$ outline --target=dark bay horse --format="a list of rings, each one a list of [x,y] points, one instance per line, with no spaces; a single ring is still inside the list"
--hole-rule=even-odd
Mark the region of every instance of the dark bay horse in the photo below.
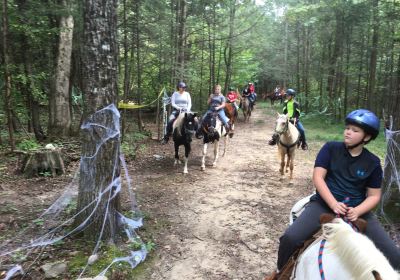
[[[236,109],[234,104],[232,103],[226,103],[224,110],[226,115],[229,118],[229,122],[231,129],[228,134],[229,134],[229,137],[232,138],[234,134],[234,125],[238,116],[238,112]]]
[[[207,153],[207,149],[208,143],[214,144],[214,156],[213,167],[216,166],[219,155],[219,142],[222,136],[224,139],[224,150],[223,155],[225,155],[227,144],[227,132],[224,126],[218,116],[217,112],[213,112],[208,114],[207,114],[202,123],[202,127],[201,128],[203,132],[204,137],[203,138],[203,152],[201,170],[205,171],[205,158]]]
[[[285,98],[285,89],[283,89],[278,92],[272,92],[268,93],[266,97],[270,99],[271,103],[271,105],[274,105],[275,101],[280,101],[280,104],[282,104]]]
[[[198,127],[198,121],[196,113],[186,112],[181,112],[177,118],[173,125],[173,137],[175,152],[175,158],[174,165],[180,164],[179,156],[178,151],[179,153],[179,146],[184,144],[185,149],[185,153],[184,168],[183,173],[188,173],[187,162],[188,164],[188,157],[191,151],[191,147],[192,137]]]

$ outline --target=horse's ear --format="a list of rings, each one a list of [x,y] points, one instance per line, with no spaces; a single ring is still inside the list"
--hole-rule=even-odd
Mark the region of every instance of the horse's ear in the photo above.
[[[185,112],[185,119],[187,116],[187,112]]]
[[[320,223],[321,225],[327,223],[329,223],[336,217],[332,214],[328,213],[324,213],[320,215]]]
[[[354,223],[358,229],[361,233],[365,233],[367,225],[367,221],[361,218],[358,218]]]
[[[380,276],[379,272],[378,272],[374,270],[373,269],[372,273],[374,277],[375,280],[382,280],[381,276]]]

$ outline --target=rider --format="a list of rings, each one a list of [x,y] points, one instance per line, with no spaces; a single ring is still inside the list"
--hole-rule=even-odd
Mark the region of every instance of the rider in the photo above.
[[[251,109],[253,109],[254,105],[255,105],[256,97],[255,88],[253,83],[251,82],[249,82],[247,86],[243,91],[242,93],[242,97],[247,98],[249,99]]]
[[[306,142],[305,131],[303,126],[301,122],[299,121],[300,113],[299,103],[295,100],[295,96],[296,92],[292,89],[288,89],[286,92],[286,96],[287,100],[286,100],[284,105],[283,112],[284,114],[288,114],[288,116],[291,122],[295,124],[295,125],[299,131],[300,135],[301,147],[303,150],[307,150],[308,146]],[[278,142],[279,138],[279,134],[275,133],[274,133],[268,143],[270,145],[274,145]]]
[[[281,92],[280,85],[277,85],[275,89],[274,88],[274,93],[275,97],[279,97]]]
[[[173,127],[173,123],[180,113],[182,111],[190,112],[192,106],[190,93],[184,90],[188,87],[182,81],[178,83],[177,87],[177,91],[174,92],[171,97],[171,105],[173,109],[170,116],[169,115],[169,120],[167,124],[167,130],[165,135],[163,139],[162,140],[162,144],[167,144],[172,133]]]
[[[379,120],[375,114],[365,109],[359,109],[348,114],[345,120],[344,142],[328,142],[321,149],[316,157],[313,174],[313,182],[316,188],[316,194],[311,197],[309,204],[305,207],[304,211],[285,232],[280,238],[277,267],[280,272],[294,252],[320,228],[319,218],[322,213],[333,213],[343,216],[352,222],[360,217],[367,221],[367,226],[365,235],[371,239],[379,250],[385,255],[395,270],[400,270],[400,251],[383,228],[375,216],[371,211],[376,207],[380,200],[381,196],[382,169],[379,158],[365,148],[364,145],[375,139],[379,133]],[[276,272],[268,279],[275,279]],[[342,202],[349,198],[348,203]]]
[[[234,87],[229,87],[229,91],[226,96],[227,99],[229,103],[232,103],[234,105],[235,111],[234,115],[237,116],[239,107],[238,106],[236,103],[236,102],[238,98],[238,94],[235,89]]]
[[[213,112],[217,112],[220,118],[220,119],[223,123],[227,132],[230,130],[229,119],[225,114],[224,108],[226,103],[225,102],[225,98],[222,94],[221,91],[221,87],[220,85],[216,85],[215,84],[213,93],[209,96],[207,103],[209,107],[208,111],[204,114],[200,123],[199,128],[196,132],[196,136],[197,138],[201,138],[202,132],[202,123],[208,114],[212,113]]]

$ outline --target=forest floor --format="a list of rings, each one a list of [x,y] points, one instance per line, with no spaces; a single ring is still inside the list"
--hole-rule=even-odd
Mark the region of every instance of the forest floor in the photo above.
[[[163,225],[154,237],[157,248],[154,256],[140,279],[263,279],[267,273],[274,269],[277,256],[278,239],[288,224],[290,207],[299,199],[313,192],[311,177],[315,156],[322,143],[311,143],[308,151],[296,150],[294,178],[290,183],[288,176],[280,176],[277,147],[266,144],[273,132],[275,121],[275,115],[271,109],[255,109],[249,123],[243,123],[242,115],[237,123],[234,137],[229,139],[226,156],[220,158],[216,168],[212,167],[213,149],[209,145],[205,171],[200,170],[202,149],[201,140],[194,140],[189,163],[189,174],[183,175],[183,166],[173,167],[173,143],[163,146],[151,146],[148,154],[154,157],[143,161],[141,165],[134,167],[132,174],[137,183],[138,200],[142,210],[156,219],[150,222]]]
[[[254,111],[249,123],[244,123],[241,114],[235,129],[235,135],[229,139],[226,156],[220,157],[216,167],[212,167],[213,148],[209,146],[205,171],[200,171],[202,147],[201,140],[194,139],[188,166],[190,174],[183,174],[183,166],[173,166],[173,142],[161,146],[158,141],[147,139],[134,160],[128,160],[128,167],[140,210],[145,214],[144,227],[138,231],[145,242],[151,241],[157,245],[144,263],[139,266],[135,279],[172,279],[176,280],[195,279],[262,279],[275,268],[279,237],[288,225],[290,208],[299,199],[313,192],[311,177],[314,159],[322,144],[318,142],[310,142],[308,151],[296,150],[294,178],[290,183],[288,176],[279,175],[279,161],[276,146],[268,146],[267,141],[273,133],[275,121],[274,108],[262,106]],[[0,165],[0,244],[37,217],[60,195],[71,180],[77,169],[78,161],[71,161],[68,168],[68,173],[62,176],[27,179],[15,174],[18,167],[18,161],[14,159],[4,159]],[[35,277],[26,279],[40,279],[39,264],[35,269],[37,273]],[[68,272],[59,279],[75,279]],[[66,254],[61,257],[68,263],[72,254]]]

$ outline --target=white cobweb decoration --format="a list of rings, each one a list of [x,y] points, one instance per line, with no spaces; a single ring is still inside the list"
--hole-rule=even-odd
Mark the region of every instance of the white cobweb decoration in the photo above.
[[[392,119],[389,127],[385,130],[385,134],[387,149],[384,165],[384,180],[382,186],[382,198],[377,212],[385,221],[385,223],[389,225],[392,236],[397,244],[400,244],[400,235],[396,227],[400,227],[400,220],[398,215],[400,208],[400,171],[399,173],[400,165],[400,131],[392,131],[393,124]]]
[[[135,230],[143,225],[142,216],[137,207],[135,195],[132,190],[132,185],[123,154],[115,155],[122,167],[121,174],[113,177],[112,182],[78,213],[71,213],[71,206],[77,199],[79,184],[79,171],[75,175],[60,197],[27,227],[9,239],[0,244],[0,264],[6,264],[10,267],[5,276],[4,280],[8,280],[19,274],[24,275],[36,262],[46,247],[54,245],[68,237],[72,237],[83,230],[89,225],[91,216],[96,212],[101,200],[107,198],[106,208],[101,211],[105,211],[103,223],[101,228],[104,229],[107,222],[108,213],[110,202],[117,194],[121,193],[122,187],[126,187],[130,197],[130,209],[136,218],[127,217],[121,213],[118,213],[118,223],[121,227],[121,231],[126,235],[126,239],[135,243],[140,249],[129,251],[126,256],[114,258],[111,262],[98,276],[103,276],[115,263],[126,262],[133,268],[145,260],[148,252],[144,243],[137,234]],[[82,126],[82,129],[90,129],[99,135],[99,127],[102,132],[96,144],[95,154],[81,158],[81,164],[88,160],[94,160],[102,145],[121,136],[119,124],[120,115],[116,105],[112,104],[94,113]],[[91,254],[88,258],[86,266],[81,269],[78,279],[84,276],[89,264],[89,259],[98,255],[102,234],[102,230]],[[94,208],[81,224],[74,226],[74,220],[90,207]],[[107,127],[102,123],[97,123],[90,120],[103,120],[112,117],[111,125]],[[33,257],[32,263],[27,266],[26,261],[29,256]],[[38,231],[37,221],[44,223]],[[117,174],[116,170],[120,167],[115,165],[113,174]],[[90,173],[94,170],[85,170]]]

